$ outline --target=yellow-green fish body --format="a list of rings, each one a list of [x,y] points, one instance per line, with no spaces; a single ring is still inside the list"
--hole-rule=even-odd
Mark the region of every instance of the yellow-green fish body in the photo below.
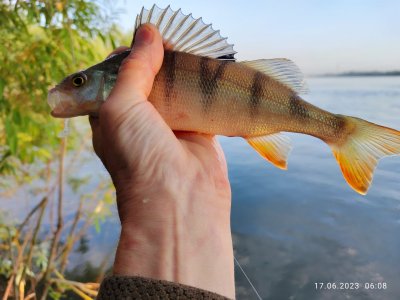
[[[157,109],[172,129],[230,136],[252,137],[261,136],[286,131],[306,133],[328,140],[337,138],[344,123],[343,117],[336,116],[318,108],[302,100],[298,94],[287,86],[269,75],[243,64],[230,61],[224,61],[202,57],[180,52],[165,51],[163,65],[155,80],[149,100]]]

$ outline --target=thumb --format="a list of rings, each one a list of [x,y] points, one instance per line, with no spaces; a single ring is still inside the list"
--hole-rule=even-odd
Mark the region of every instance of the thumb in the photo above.
[[[156,27],[150,24],[145,24],[140,27],[136,33],[134,43],[130,54],[122,63],[120,67],[116,83],[111,92],[106,102],[103,104],[100,112],[105,111],[108,116],[112,115],[116,117],[130,108],[140,102],[146,101],[151,91],[155,76],[161,67],[164,52],[163,47],[162,38]]]

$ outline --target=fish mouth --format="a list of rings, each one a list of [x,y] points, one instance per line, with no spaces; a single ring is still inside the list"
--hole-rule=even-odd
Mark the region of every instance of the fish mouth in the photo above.
[[[69,117],[65,115],[70,109],[73,105],[73,101],[72,97],[67,94],[63,93],[59,91],[55,88],[54,88],[49,91],[47,99],[47,102],[51,109],[52,109],[51,114],[54,117]]]
[[[98,112],[101,102],[94,99],[89,101],[77,102],[75,98],[71,95],[66,93],[59,90],[56,87],[48,91],[48,95],[47,102],[51,109],[51,116],[58,118],[69,118],[79,116],[89,115],[94,116],[98,116]]]
[[[72,96],[68,94],[61,92],[56,88],[52,88],[48,93],[47,102],[51,109],[52,109],[51,114],[53,117],[60,118],[67,118],[81,115],[81,112],[79,111],[79,107]]]

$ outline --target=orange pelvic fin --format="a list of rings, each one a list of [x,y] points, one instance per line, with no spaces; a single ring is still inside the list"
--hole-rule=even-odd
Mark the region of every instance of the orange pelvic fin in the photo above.
[[[379,160],[385,156],[400,155],[400,131],[378,125],[353,117],[345,117],[347,122],[354,128],[345,141],[338,145],[330,145],[345,178],[348,183],[354,190],[363,195],[366,194],[373,178],[373,173]]]
[[[290,139],[286,136],[280,133],[269,135],[258,137],[248,138],[247,141],[260,155],[269,161],[274,165],[279,168],[285,170],[287,169],[287,157],[291,150],[291,146]]]

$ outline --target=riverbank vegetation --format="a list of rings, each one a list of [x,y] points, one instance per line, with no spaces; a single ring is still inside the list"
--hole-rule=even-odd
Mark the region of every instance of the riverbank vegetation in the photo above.
[[[5,299],[61,299],[68,293],[83,299],[93,299],[96,295],[99,282],[77,282],[66,277],[70,254],[84,247],[86,230],[95,223],[98,227],[102,219],[108,212],[108,205],[112,202],[113,189],[108,178],[91,180],[90,176],[82,177],[76,169],[84,163],[86,151],[91,151],[91,137],[88,129],[80,121],[72,123],[72,134],[67,138],[58,137],[64,122],[51,118],[46,100],[48,89],[67,75],[100,61],[117,45],[127,42],[113,21],[117,13],[104,1],[68,0],[52,0],[18,1],[0,1],[0,190],[0,287],[0,295]],[[10,215],[2,208],[11,202],[19,208],[20,216]],[[66,189],[74,205],[66,206]]]

